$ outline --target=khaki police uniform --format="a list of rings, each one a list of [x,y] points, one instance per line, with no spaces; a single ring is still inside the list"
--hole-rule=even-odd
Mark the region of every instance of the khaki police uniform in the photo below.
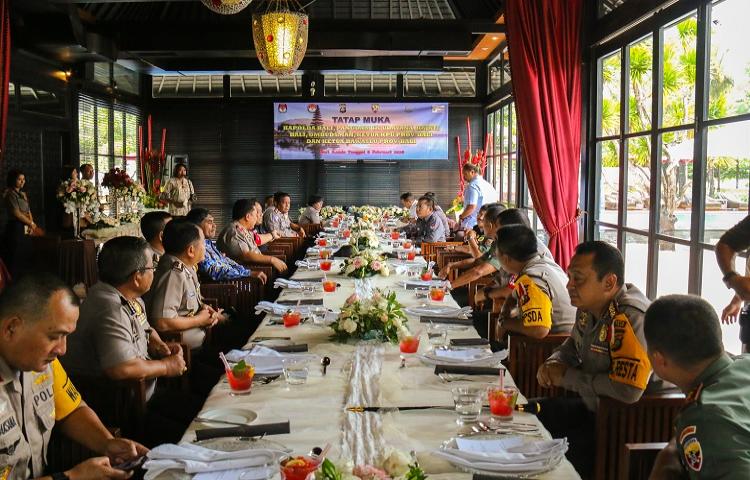
[[[321,224],[322,220],[318,210],[311,206],[307,206],[306,208],[299,218],[299,225],[317,224]]]
[[[133,301],[128,300],[114,287],[107,283],[100,281],[91,288],[81,306],[76,330],[67,338],[68,350],[62,361],[66,369],[73,375],[103,376],[105,370],[135,359],[149,360],[148,343],[150,328],[146,314],[144,302],[139,298]],[[147,380],[147,399],[153,393],[156,379]]]
[[[536,326],[548,328],[551,334],[568,333],[574,325],[576,309],[571,304],[569,295],[566,288],[567,276],[557,264],[541,255],[535,255],[524,267],[515,280],[512,295],[516,302],[524,327],[532,327]]]
[[[291,221],[289,218],[288,214],[282,214],[277,208],[274,207],[267,209],[263,216],[263,225],[268,232],[278,232],[283,237],[293,237],[297,236],[296,232],[291,228]]]
[[[261,253],[256,243],[252,232],[247,230],[237,221],[233,221],[224,228],[219,235],[217,241],[217,247],[228,256],[235,261],[242,263],[244,260],[244,254],[249,253]]]
[[[166,184],[162,196],[167,199],[173,201],[180,202],[182,206],[179,206],[169,203],[168,208],[169,212],[173,217],[180,216],[185,216],[191,210],[193,201],[195,203],[195,191],[192,182],[186,178],[179,179],[174,177],[168,180]]]
[[[46,464],[47,448],[52,429],[56,422],[64,419],[81,405],[81,397],[57,359],[52,362],[41,372],[21,372],[11,367],[0,357],[0,478],[18,480],[42,476]]]
[[[444,242],[446,238],[446,232],[443,224],[437,212],[433,211],[427,218],[417,218],[414,237],[414,241],[420,244],[424,242],[430,243],[437,242]]]
[[[552,354],[548,360],[556,360],[569,366],[563,378],[562,386],[566,389],[578,392],[589,411],[596,411],[599,397],[603,395],[629,403],[637,401],[647,387],[652,373],[652,368],[646,353],[646,345],[643,329],[645,312],[651,302],[633,284],[624,284],[611,303],[605,314],[598,318],[590,313],[579,309],[576,313],[576,321],[570,337]]]
[[[750,479],[750,396],[746,393],[750,382],[750,356],[746,355],[734,357],[724,353],[698,376],[695,387],[688,395],[686,405],[675,422],[675,433],[680,460],[688,477],[692,479]]]
[[[196,315],[202,307],[203,303],[200,291],[200,284],[195,269],[189,267],[172,255],[164,254],[155,272],[152,286],[146,297],[148,316],[152,322],[160,318],[188,317]],[[183,342],[193,349],[201,346],[205,338],[204,329],[195,327],[182,332],[183,336]]]
[[[148,248],[147,253],[153,260],[153,265],[155,268],[158,267],[159,260],[160,260],[163,254],[157,251],[150,245],[148,245]]]

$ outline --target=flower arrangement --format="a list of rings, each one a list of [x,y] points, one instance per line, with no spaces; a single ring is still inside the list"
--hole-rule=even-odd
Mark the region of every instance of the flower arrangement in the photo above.
[[[377,249],[379,246],[379,240],[376,232],[370,229],[361,229],[357,230],[355,229],[350,236],[349,243],[361,250],[372,249]]]
[[[323,206],[319,214],[323,220],[327,220],[336,216],[340,214],[345,214],[344,208],[337,206],[325,205],[327,206]],[[300,209],[300,213],[304,212],[304,209]]]
[[[427,476],[415,460],[413,465],[408,455],[401,451],[395,449],[381,459],[382,468],[371,465],[360,465],[354,466],[352,461],[334,463],[328,459],[324,461],[321,470],[322,480],[425,480]]]
[[[89,211],[98,210],[98,198],[96,186],[92,182],[85,180],[71,180],[63,180],[58,187],[56,195],[58,199],[63,205],[66,213],[74,214],[78,210]]]
[[[406,325],[406,316],[403,310],[403,305],[396,301],[396,292],[384,292],[377,289],[370,299],[360,299],[355,293],[347,299],[336,322],[330,325],[334,332],[334,338],[340,341],[345,341],[351,338],[367,340],[376,340],[384,342],[397,343],[400,336],[409,335],[409,331]]]
[[[367,277],[372,276],[378,273],[383,276],[388,276],[390,273],[388,265],[384,258],[371,250],[365,250],[361,251],[355,246],[351,257],[344,259],[340,273],[344,274],[348,276],[361,279]]]
[[[463,200],[463,196],[459,195],[452,200],[451,205],[449,209],[445,211],[445,215],[450,215],[454,213],[460,213],[464,210]]]
[[[132,179],[126,171],[116,167],[109,170],[104,176],[102,182],[102,186],[115,190],[127,187],[133,183]]]
[[[392,218],[400,218],[409,215],[409,210],[402,207],[394,206],[390,206],[388,207],[384,207],[382,210],[383,217]]]
[[[134,182],[127,186],[117,189],[116,190],[116,194],[121,197],[126,201],[134,201],[139,203],[143,203],[143,201],[146,196],[146,192],[142,185],[138,182]]]
[[[116,218],[106,215],[105,215],[98,212],[92,216],[92,224],[87,228],[94,229],[99,229],[111,227],[115,227],[120,225],[120,221]]]

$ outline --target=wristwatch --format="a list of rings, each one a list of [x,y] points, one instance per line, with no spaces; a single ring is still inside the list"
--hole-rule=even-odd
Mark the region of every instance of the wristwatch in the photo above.
[[[739,274],[735,271],[733,270],[728,272],[723,276],[722,280],[728,289],[731,289],[731,286],[729,284],[730,280]]]
[[[50,475],[52,479],[53,480],[70,480],[67,474],[63,472],[55,472]]]

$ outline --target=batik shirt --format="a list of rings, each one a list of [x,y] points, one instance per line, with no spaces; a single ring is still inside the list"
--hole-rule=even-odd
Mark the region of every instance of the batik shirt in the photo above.
[[[205,259],[198,264],[198,272],[210,278],[215,281],[223,281],[236,279],[251,276],[251,271],[247,268],[221,253],[214,242],[209,239],[205,239],[206,250]]]

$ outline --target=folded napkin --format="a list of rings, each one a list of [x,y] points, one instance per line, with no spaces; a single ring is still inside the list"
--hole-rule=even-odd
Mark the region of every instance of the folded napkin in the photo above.
[[[145,479],[154,479],[167,470],[179,470],[189,474],[205,473],[235,469],[256,468],[274,464],[285,454],[284,452],[265,449],[248,449],[230,452],[225,452],[214,450],[188,443],[176,444],[165,444],[157,446],[147,454],[148,459],[144,466],[147,471]]]
[[[427,305],[425,306],[409,307],[405,309],[406,313],[416,316],[429,316],[445,318],[456,318],[460,317],[467,318],[471,315],[472,309],[471,307],[464,307],[460,308],[447,306],[437,306]]]
[[[446,459],[452,463],[470,468],[493,472],[516,473],[536,473],[552,467],[561,461],[568,447],[566,439],[529,441],[520,436],[512,436],[494,439],[476,439],[469,437],[456,437],[456,447],[446,447],[433,453]]]
[[[300,282],[283,278],[277,278],[274,283],[274,288],[293,289],[302,289],[302,283]]]
[[[453,350],[447,349],[438,349],[434,351],[430,351],[418,355],[422,362],[431,365],[461,365],[491,367],[498,367],[508,354],[507,350],[503,350],[498,352],[491,352],[486,349],[462,349]]]
[[[459,338],[455,339],[450,339],[450,346],[460,347],[461,346],[482,346],[489,345],[489,340],[484,338]]]
[[[269,313],[275,315],[281,316],[288,311],[290,306],[278,303],[271,302],[265,301],[261,301],[255,306],[255,310],[256,314],[263,313]],[[299,311],[303,315],[309,314],[309,306],[305,305],[296,306],[296,300],[294,310]]]
[[[468,325],[473,325],[473,322],[471,318],[466,318],[456,317],[452,318],[440,316],[420,316],[420,323],[434,323],[445,324]],[[485,340],[485,344],[487,343]]]
[[[295,265],[298,267],[305,268],[313,268],[317,267],[317,260],[308,260],[303,259],[295,261]]]
[[[246,425],[233,427],[221,428],[213,428],[196,430],[196,439],[200,441],[214,438],[233,437],[248,437],[266,435],[286,434],[290,433],[290,426],[288,420],[284,422],[262,424]]]
[[[434,371],[435,375],[442,373],[465,375],[488,375],[499,376],[500,372],[500,368],[469,365],[459,365],[437,364]]]
[[[442,286],[446,283],[441,280],[424,281],[420,280],[411,280],[403,282],[406,290],[412,290],[419,287],[425,287]]]
[[[256,374],[263,375],[280,375],[283,371],[283,367],[282,360],[285,358],[296,357],[306,357],[313,361],[314,357],[311,355],[304,355],[287,353],[283,353],[267,346],[261,345],[255,345],[250,351],[240,350],[232,350],[225,355],[228,362],[236,363],[242,360],[249,364],[253,365]]]

